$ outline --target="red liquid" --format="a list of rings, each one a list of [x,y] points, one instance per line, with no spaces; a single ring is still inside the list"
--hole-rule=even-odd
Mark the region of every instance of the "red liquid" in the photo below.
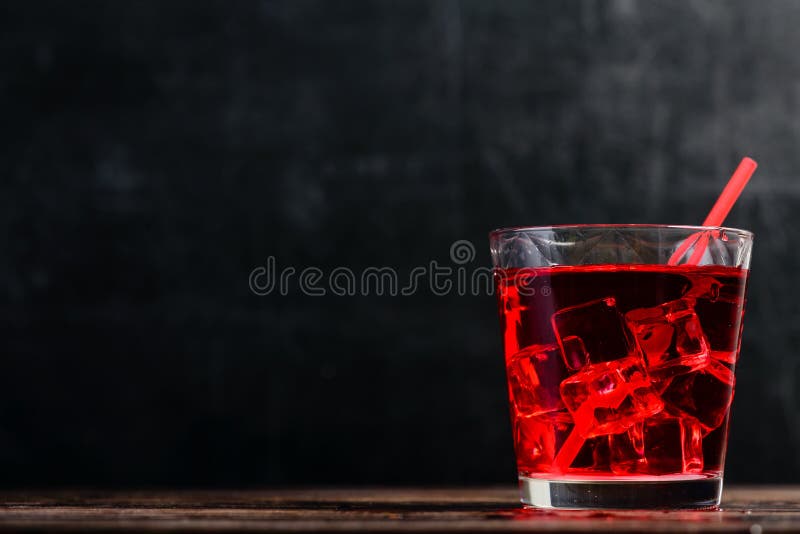
[[[748,271],[731,267],[602,265],[592,266],[499,270],[495,273],[504,343],[518,472],[523,476],[543,478],[586,476],[593,477],[720,476],[723,468],[730,406],[734,390],[734,368],[738,355]]]

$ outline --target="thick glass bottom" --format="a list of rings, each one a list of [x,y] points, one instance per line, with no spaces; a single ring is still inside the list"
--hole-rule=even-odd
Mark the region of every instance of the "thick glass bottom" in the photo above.
[[[557,479],[542,479],[519,476],[519,482],[522,502],[527,505],[540,508],[581,509],[691,509],[716,508],[720,502],[722,487],[722,477],[695,475],[674,475],[676,476],[640,477],[565,477]]]

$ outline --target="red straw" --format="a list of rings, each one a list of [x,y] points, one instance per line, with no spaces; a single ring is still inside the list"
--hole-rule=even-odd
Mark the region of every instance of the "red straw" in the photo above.
[[[749,157],[744,157],[704,221],[702,226],[715,227],[721,226],[746,185],[757,168],[757,163]],[[692,265],[699,263],[706,249],[710,235],[706,232],[699,232],[686,239],[673,254],[668,261],[668,265],[676,265],[690,247],[695,246],[693,253],[686,263]]]
[[[742,160],[704,221],[702,226],[721,226],[746,185],[757,168],[757,163],[749,157],[742,158]]]
[[[577,423],[561,447],[553,462],[553,466],[556,473],[561,474],[565,473],[580,451],[586,439],[581,435],[588,427],[579,428],[579,423]],[[578,418],[576,413],[576,422]]]

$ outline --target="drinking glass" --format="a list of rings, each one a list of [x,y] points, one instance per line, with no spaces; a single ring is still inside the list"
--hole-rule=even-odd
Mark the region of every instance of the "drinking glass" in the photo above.
[[[740,352],[743,315],[753,236],[750,232],[731,228],[654,225],[576,225],[500,229],[489,234],[507,373],[513,433],[522,503],[540,508],[705,508],[718,506],[721,494],[730,409],[735,385],[735,366]]]

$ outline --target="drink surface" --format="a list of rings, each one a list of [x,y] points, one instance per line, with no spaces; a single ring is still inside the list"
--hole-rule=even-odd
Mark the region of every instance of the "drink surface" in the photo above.
[[[748,270],[738,268],[711,266],[593,265],[589,266],[496,270],[495,274],[505,354],[516,456],[520,475],[537,478],[606,479],[683,478],[714,477],[722,474],[727,437],[729,413],[735,384],[734,369],[738,356]]]

